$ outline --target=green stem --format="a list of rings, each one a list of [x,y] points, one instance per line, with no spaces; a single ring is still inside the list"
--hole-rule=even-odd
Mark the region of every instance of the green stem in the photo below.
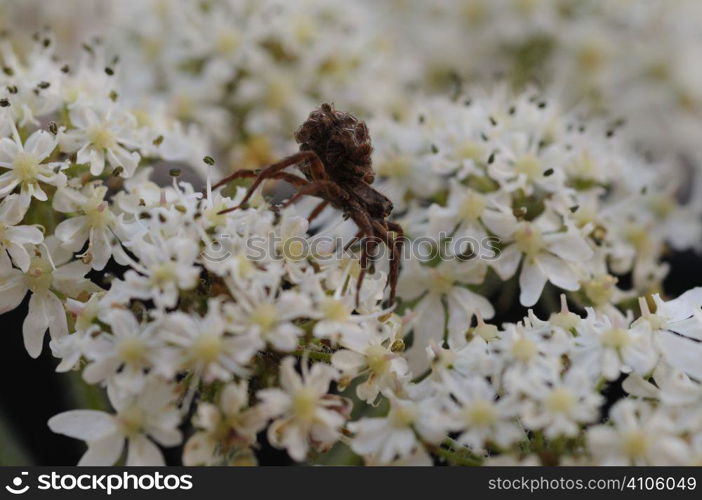
[[[332,354],[318,351],[301,348],[299,348],[294,351],[291,354],[295,356],[301,357],[306,354],[308,358],[315,361],[321,361],[327,363],[331,363]]]
[[[441,446],[437,446],[430,448],[436,455],[443,458],[451,464],[459,466],[471,466],[473,467],[482,465],[482,459],[474,455],[451,439],[447,439],[441,444],[453,447],[458,445],[458,448],[451,449],[445,448]]]

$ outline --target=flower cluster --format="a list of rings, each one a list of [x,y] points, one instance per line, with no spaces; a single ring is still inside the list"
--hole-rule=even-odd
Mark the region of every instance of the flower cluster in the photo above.
[[[180,447],[184,465],[255,465],[263,447],[281,448],[295,462],[415,465],[444,461],[459,465],[538,463],[549,465],[693,464],[702,461],[702,289],[695,288],[672,300],[664,300],[665,251],[700,249],[702,208],[697,197],[683,204],[679,192],[688,186],[679,164],[664,155],[645,155],[631,143],[646,136],[619,118],[631,108],[610,106],[613,90],[642,68],[607,66],[619,81],[582,80],[601,91],[603,111],[586,104],[574,109],[554,88],[528,87],[515,91],[504,81],[488,92],[472,85],[441,92],[445,66],[462,72],[467,61],[461,46],[445,42],[467,20],[482,18],[486,31],[502,22],[497,39],[529,62],[528,48],[552,62],[576,60],[586,67],[557,74],[566,79],[600,67],[598,51],[583,52],[560,32],[578,19],[620,19],[626,12],[611,6],[581,10],[572,2],[538,4],[523,23],[518,5],[528,9],[532,2],[446,2],[428,12],[424,2],[409,2],[403,16],[426,18],[419,26],[449,52],[426,44],[410,64],[392,60],[398,47],[410,47],[398,20],[365,2],[346,6],[330,1],[114,2],[102,16],[121,28],[85,45],[64,64],[52,34],[41,30],[28,48],[0,40],[0,315],[29,300],[21,332],[28,355],[37,358],[48,344],[58,373],[79,372],[84,383],[104,389],[110,405],[62,412],[47,423],[56,432],[87,442],[83,465],[152,465],[165,463],[163,448]],[[403,226],[406,238],[396,306],[385,305],[388,255],[377,255],[358,293],[360,251],[354,223],[332,206],[310,217],[318,200],[310,198],[283,208],[278,202],[290,194],[280,184],[270,200],[259,191],[243,206],[244,185],[212,187],[224,169],[264,164],[290,148],[292,129],[326,96],[366,116],[374,147],[375,187],[394,202],[393,220]],[[506,62],[495,41],[475,44],[474,64]],[[631,22],[633,34],[657,11],[650,7]],[[624,396],[611,401],[611,388],[620,389]]]

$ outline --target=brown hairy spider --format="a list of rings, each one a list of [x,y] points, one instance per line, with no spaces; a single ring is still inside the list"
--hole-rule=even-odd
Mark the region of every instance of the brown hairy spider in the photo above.
[[[358,226],[358,232],[349,245],[361,241],[360,272],[356,287],[356,304],[358,305],[360,289],[369,264],[369,259],[379,241],[384,243],[391,252],[390,269],[386,286],[390,286],[389,305],[394,303],[404,234],[401,225],[386,220],[393,210],[392,201],[371,187],[375,177],[372,167],[371,154],[373,150],[367,126],[351,114],[335,110],[332,104],[322,104],[320,108],[312,112],[295,134],[295,139],[300,145],[300,151],[260,170],[239,170],[218,182],[213,188],[217,188],[239,178],[255,178],[240,205],[220,212],[225,213],[239,208],[245,204],[263,181],[269,179],[281,179],[296,187],[298,192],[283,204],[283,209],[306,195],[318,197],[322,199],[307,218],[312,221],[329,205],[340,210]],[[288,167],[297,165],[307,180],[283,170]]]

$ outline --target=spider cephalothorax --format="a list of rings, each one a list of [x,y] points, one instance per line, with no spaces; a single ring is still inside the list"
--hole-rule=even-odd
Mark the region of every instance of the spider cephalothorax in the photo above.
[[[323,104],[320,108],[312,112],[295,134],[295,139],[300,145],[300,151],[314,151],[327,169],[327,174],[336,180],[351,179],[361,179],[369,184],[373,183],[374,175],[372,165],[371,154],[373,150],[369,133],[365,122],[359,120],[352,114],[335,110],[332,104]],[[310,177],[303,167],[303,173]]]
[[[325,207],[330,205],[340,210],[357,224],[358,232],[354,241],[361,241],[360,265],[361,269],[357,282],[357,299],[372,254],[379,242],[385,244],[391,251],[388,284],[390,288],[389,303],[393,304],[399,271],[401,249],[403,242],[403,232],[400,225],[387,220],[393,208],[391,201],[381,193],[371,187],[374,177],[371,158],[372,148],[367,126],[351,114],[335,110],[332,104],[324,104],[312,113],[294,135],[300,146],[300,151],[260,171],[240,170],[217,183],[214,188],[222,186],[238,178],[255,177],[240,206],[246,203],[258,186],[266,179],[281,179],[291,184],[299,190],[283,206],[288,206],[307,194],[323,199],[308,217],[310,221],[320,214]],[[306,179],[283,170],[297,164]],[[236,210],[238,206],[220,213]]]

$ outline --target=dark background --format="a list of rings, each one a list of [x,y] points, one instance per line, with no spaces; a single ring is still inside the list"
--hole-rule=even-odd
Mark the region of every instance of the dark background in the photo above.
[[[30,358],[24,349],[21,331],[22,323],[27,312],[28,296],[18,308],[0,317],[0,334],[2,338],[0,345],[0,417],[25,452],[16,458],[23,463],[3,463],[3,454],[0,449],[0,465],[75,465],[86,448],[83,442],[52,433],[45,423],[52,416],[63,411],[83,407],[87,399],[99,397],[99,392],[86,392],[75,388],[81,386],[70,381],[80,376],[77,372],[58,374],[54,372],[57,361],[51,356],[47,334],[42,355],[36,360]],[[702,285],[702,274],[698,270],[702,264],[702,257],[691,252],[671,254],[666,260],[671,264],[671,271],[665,283],[665,289],[669,297],[674,297],[690,288]],[[258,455],[261,464],[278,465],[289,463],[285,453],[271,448],[265,444],[265,440],[262,435],[264,445]],[[167,463],[175,465],[180,463],[180,447],[165,451]],[[617,387],[613,387],[605,393],[612,401],[622,394]],[[0,441],[0,447],[8,447],[7,442]]]

